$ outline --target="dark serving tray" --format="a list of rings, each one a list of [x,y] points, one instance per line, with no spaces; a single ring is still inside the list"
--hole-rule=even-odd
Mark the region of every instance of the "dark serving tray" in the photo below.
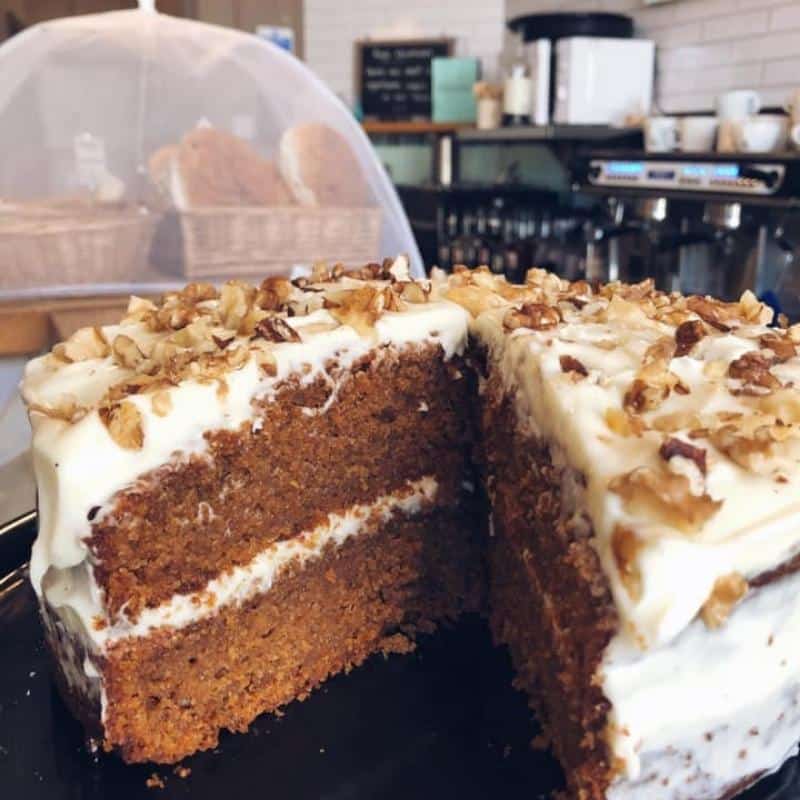
[[[55,692],[49,676],[33,592],[22,568],[0,577],[0,799],[94,800],[142,797],[229,800],[237,798],[360,800],[368,798],[425,800],[429,798],[545,800],[563,784],[559,768],[548,754],[531,748],[530,741],[539,732],[522,695],[511,687],[512,672],[506,651],[492,646],[485,622],[471,617],[424,640],[411,656],[372,657],[362,668],[334,678],[303,702],[290,704],[282,715],[262,715],[245,735],[223,735],[218,749],[182,761],[192,772],[181,778],[172,767],[149,765],[126,766],[115,756],[90,753],[84,745],[80,726],[71,718]],[[780,771],[741,796],[740,800],[789,800],[800,796],[795,758]],[[145,782],[155,774],[163,781],[163,789],[148,788]]]

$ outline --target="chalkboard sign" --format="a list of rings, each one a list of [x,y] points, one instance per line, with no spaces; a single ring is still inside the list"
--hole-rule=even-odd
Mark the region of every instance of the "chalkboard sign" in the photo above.
[[[452,39],[428,39],[426,40],[380,41],[357,42],[356,47],[356,78],[364,118],[384,120],[409,120],[417,118],[431,119],[431,63],[433,58],[452,55]]]

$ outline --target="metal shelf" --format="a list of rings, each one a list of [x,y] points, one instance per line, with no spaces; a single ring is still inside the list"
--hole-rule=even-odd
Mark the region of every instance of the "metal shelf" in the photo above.
[[[637,136],[641,136],[641,128],[614,127],[603,125],[551,125],[540,126],[511,126],[488,130],[482,130],[471,128],[456,131],[457,140],[467,143],[524,142],[547,142],[556,141],[593,143]]]

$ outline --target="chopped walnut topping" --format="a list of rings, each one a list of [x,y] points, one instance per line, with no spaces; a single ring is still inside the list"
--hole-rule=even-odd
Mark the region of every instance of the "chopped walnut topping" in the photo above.
[[[133,321],[137,320],[142,321],[150,316],[157,308],[155,304],[150,300],[133,295],[131,295],[128,302],[126,319]]]
[[[214,300],[219,297],[219,293],[215,287],[211,284],[202,282],[194,282],[186,285],[180,293],[181,296],[191,303],[196,303],[210,300]]]
[[[732,610],[744,597],[748,590],[748,584],[741,574],[734,572],[717,579],[711,593],[701,609],[700,614],[702,620],[709,629],[715,629],[721,627],[727,620]]]
[[[416,282],[410,281],[408,282],[401,282],[396,285],[399,290],[400,297],[407,302],[418,304],[425,303],[429,301],[432,288],[429,282],[427,285]]]
[[[648,347],[644,355],[643,364],[623,398],[623,404],[626,409],[634,413],[641,413],[655,409],[668,397],[672,390],[688,394],[688,389],[682,385],[677,376],[668,369],[669,363],[675,351],[676,345],[672,337],[662,337]]]
[[[607,307],[599,315],[599,319],[603,321],[618,321],[627,322],[635,325],[646,321],[646,314],[644,309],[640,303],[635,302],[631,299],[627,299],[620,294],[613,294]]]
[[[277,362],[274,354],[265,349],[257,348],[259,349],[254,349],[254,354],[255,360],[262,372],[266,375],[274,378],[277,374]]]
[[[747,470],[762,474],[771,472],[779,459],[799,460],[800,454],[800,432],[796,426],[779,423],[775,418],[767,415],[754,414],[747,417],[741,417],[709,431],[708,437],[712,444],[733,461]]]
[[[666,335],[658,339],[646,349],[643,359],[644,366],[655,364],[659,364],[662,362],[667,362],[674,357],[676,350],[676,344],[674,340]]]
[[[541,303],[527,303],[518,309],[511,309],[506,315],[503,321],[504,326],[510,330],[521,328],[529,328],[535,330],[548,330],[556,327],[561,322],[561,316],[558,309]]]
[[[344,291],[327,297],[325,304],[332,316],[340,322],[353,328],[360,334],[369,336],[374,335],[374,327],[376,322],[385,311],[400,311],[404,307],[398,295],[388,286],[382,289],[368,286],[357,289]]]
[[[777,422],[783,425],[800,424],[800,392],[787,388],[781,388],[767,395],[760,397],[757,402],[760,410],[768,415],[774,416]]]
[[[69,363],[80,362],[92,359],[106,357],[109,353],[109,346],[100,328],[96,327],[86,327],[78,330],[65,341],[56,345],[51,352],[59,359]]]
[[[137,450],[142,448],[144,439],[141,415],[135,405],[127,400],[115,405],[101,408],[99,412],[102,420],[106,426],[111,437],[119,446],[126,449]]]
[[[256,329],[256,335],[272,342],[300,342],[301,338],[297,331],[283,319],[279,317],[266,317],[257,324]]]
[[[781,387],[781,383],[770,371],[771,361],[762,354],[756,351],[752,351],[744,354],[732,362],[728,369],[728,377],[742,382],[742,388],[733,392],[746,394],[763,394]]]
[[[675,357],[682,357],[690,354],[694,346],[706,335],[706,330],[702,322],[698,320],[688,320],[677,326],[675,333],[676,348],[674,353]]]
[[[706,450],[692,445],[680,439],[674,437],[670,437],[663,442],[659,450],[659,454],[664,460],[668,462],[675,456],[690,459],[704,476],[707,472],[706,455]]]
[[[796,346],[788,336],[777,333],[768,333],[763,335],[759,339],[759,343],[762,348],[772,351],[774,363],[781,363],[787,361],[792,358],[797,354]]]
[[[131,369],[135,369],[141,364],[144,359],[144,355],[134,340],[123,334],[119,334],[113,340],[111,346],[111,351],[115,361],[122,366]]]
[[[693,411],[683,410],[661,415],[652,419],[650,424],[653,429],[663,433],[672,433],[684,429],[700,428],[701,424],[699,417]]]
[[[714,500],[706,493],[697,496],[690,491],[690,482],[686,476],[675,474],[664,469],[659,470],[643,466],[615,478],[609,483],[609,489],[621,496],[627,508],[634,513],[640,512],[657,515],[666,523],[688,533],[696,531],[719,510],[723,502]]]
[[[729,331],[734,327],[740,324],[768,324],[771,320],[773,315],[770,308],[759,302],[752,292],[746,291],[737,303],[727,303],[707,297],[691,296],[685,299],[687,308],[695,313],[708,324],[723,332]]]
[[[285,311],[293,293],[293,287],[288,279],[280,277],[269,277],[262,282],[255,298],[255,304],[264,311]]]
[[[648,429],[641,417],[632,414],[617,408],[610,407],[606,411],[604,417],[607,426],[615,433],[624,437],[635,436],[640,436]]]
[[[613,556],[622,582],[631,598],[635,602],[641,598],[642,586],[642,577],[637,561],[637,556],[642,544],[633,530],[620,525],[616,525],[612,535],[611,544]]]
[[[730,331],[733,317],[729,310],[727,305],[713,299],[697,296],[692,296],[687,299],[687,307],[701,318],[705,322],[718,330],[724,332]]]
[[[219,310],[222,324],[227,329],[238,332],[254,305],[255,299],[255,289],[239,281],[230,281],[223,286],[220,297],[220,306]]]
[[[588,371],[584,365],[576,358],[570,355],[566,354],[560,356],[559,361],[562,372],[584,377],[588,376]]]
[[[212,340],[218,348],[222,350],[226,349],[229,344],[235,339],[235,336],[222,336],[212,335]]]
[[[170,413],[172,409],[172,401],[169,392],[163,390],[157,392],[152,396],[151,403],[153,411],[157,416],[164,417]]]
[[[491,308],[495,308],[506,305],[502,297],[480,287],[472,285],[450,286],[445,293],[446,297],[464,308],[474,317]]]

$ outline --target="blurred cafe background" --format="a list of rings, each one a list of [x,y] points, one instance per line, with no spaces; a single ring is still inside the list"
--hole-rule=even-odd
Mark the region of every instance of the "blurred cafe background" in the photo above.
[[[800,0],[462,0],[458,3],[382,0],[167,0],[136,3],[107,0],[11,0],[0,5],[0,138],[5,156],[0,163],[0,464],[19,466],[29,456],[16,387],[25,360],[85,324],[117,319],[129,293],[154,294],[188,281],[298,273],[317,261],[364,263],[406,251],[418,276],[431,266],[482,265],[518,281],[535,265],[572,279],[638,281],[651,276],[661,289],[736,298],[747,288],[795,321],[800,313]],[[0,471],[0,502],[32,508],[22,470]]]

